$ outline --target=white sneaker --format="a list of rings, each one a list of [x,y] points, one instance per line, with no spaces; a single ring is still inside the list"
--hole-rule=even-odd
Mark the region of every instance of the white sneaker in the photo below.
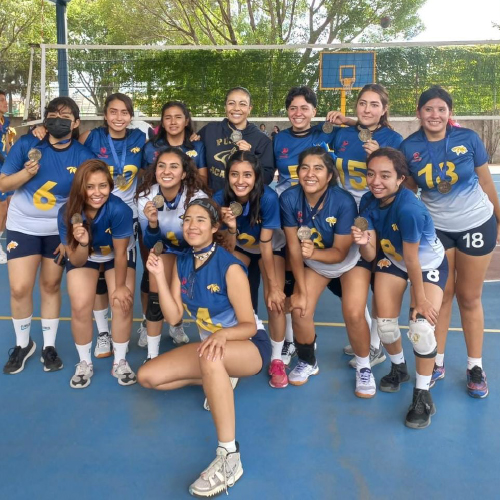
[[[173,344],[180,345],[189,343],[189,338],[184,331],[183,327],[183,323],[179,324],[181,325],[171,326],[169,328],[169,334],[173,340]]]
[[[291,358],[295,356],[296,354],[296,348],[293,342],[289,342],[285,340],[282,349],[281,357],[284,364],[287,366],[291,363]]]
[[[386,356],[383,349],[382,344],[380,344],[379,348],[375,348],[372,346],[370,346],[369,360],[372,368],[377,365],[384,362],[386,360]],[[356,357],[355,357],[349,361],[349,365],[353,368],[356,368]]]
[[[351,345],[349,344],[343,348],[344,355],[345,354],[350,356],[354,356],[355,354],[353,349]]]
[[[234,390],[238,383],[239,379],[240,378],[233,377],[229,377],[230,382],[234,392]],[[207,398],[205,398],[204,402],[203,407],[206,411],[210,411],[210,406],[209,406]]]
[[[114,377],[118,379],[119,385],[126,386],[135,384],[137,381],[136,374],[132,370],[126,360],[122,359],[118,364],[113,364],[112,370],[111,372]]]
[[[201,497],[212,497],[224,491],[227,493],[228,488],[232,487],[241,477],[243,473],[238,443],[236,443],[236,451],[231,453],[224,448],[218,447],[216,451],[216,457],[208,467],[202,472],[200,476],[189,488],[189,493],[194,496]]]
[[[93,375],[93,365],[89,364],[85,361],[80,361],[76,366],[75,374],[73,376],[70,380],[70,387],[77,389],[86,388],[91,382],[91,378]]]
[[[293,370],[290,373],[288,377],[290,384],[298,386],[305,384],[310,376],[319,374],[319,368],[317,363],[313,366],[299,359],[297,364]]]
[[[113,353],[113,348],[111,335],[107,332],[103,332],[98,334],[96,345],[94,351],[94,356],[97,358],[105,358],[111,356]]]
[[[137,331],[139,335],[138,344],[139,347],[143,348],[147,348],[147,335],[146,320],[143,320],[140,325],[140,326]]]
[[[375,396],[376,392],[376,384],[371,369],[367,368],[363,368],[356,372],[356,382],[355,395],[360,398],[371,398]]]
[[[0,246],[0,264],[6,264],[7,262],[7,256],[1,245]]]

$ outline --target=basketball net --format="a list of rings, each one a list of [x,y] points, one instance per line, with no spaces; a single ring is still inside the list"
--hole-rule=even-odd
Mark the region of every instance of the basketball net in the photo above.
[[[340,79],[343,86],[343,93],[344,91],[346,96],[347,96],[351,95],[353,86],[355,82],[355,78],[349,77],[348,77]]]

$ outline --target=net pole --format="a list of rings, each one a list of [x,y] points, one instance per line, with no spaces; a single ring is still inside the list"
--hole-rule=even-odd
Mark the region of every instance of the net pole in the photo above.
[[[340,95],[340,110],[342,115],[346,116],[346,90],[342,89],[341,88]]]

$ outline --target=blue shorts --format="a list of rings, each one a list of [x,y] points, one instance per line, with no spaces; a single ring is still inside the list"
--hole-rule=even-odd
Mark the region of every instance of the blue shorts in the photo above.
[[[67,259],[65,266],[67,273],[74,269],[85,268],[94,269],[99,271],[102,265],[104,269],[104,272],[114,268],[114,259],[104,262],[95,262],[87,260],[87,262],[82,266],[74,266]],[[135,245],[132,249],[127,252],[127,267],[136,270],[136,263],[137,255],[136,248]]]
[[[37,255],[47,258],[54,259],[55,255],[54,253],[61,242],[59,235],[38,236],[25,234],[17,231],[7,230],[6,237],[7,260]]]
[[[234,251],[238,252],[246,256],[250,259],[251,262],[258,262],[262,257],[261,253],[255,254],[251,253],[247,251],[243,248],[236,245]],[[285,258],[285,247],[281,248],[283,249],[277,250],[273,250],[273,255],[278,256]]]
[[[272,349],[270,339],[266,331],[262,329],[258,329],[256,333],[250,340],[256,346],[259,351],[263,363],[262,368],[266,367],[270,362]],[[262,369],[258,372],[262,371]]]

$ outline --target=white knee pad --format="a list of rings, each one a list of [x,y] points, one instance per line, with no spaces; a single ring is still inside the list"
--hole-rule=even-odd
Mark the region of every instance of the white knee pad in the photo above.
[[[377,318],[377,331],[379,336],[382,343],[387,344],[391,344],[395,342],[400,338],[401,334],[398,324],[398,318]]]
[[[418,318],[416,321],[410,320],[409,323],[408,337],[413,345],[415,355],[424,358],[430,358],[434,357],[437,351],[437,343],[435,337],[435,329],[425,318]]]

